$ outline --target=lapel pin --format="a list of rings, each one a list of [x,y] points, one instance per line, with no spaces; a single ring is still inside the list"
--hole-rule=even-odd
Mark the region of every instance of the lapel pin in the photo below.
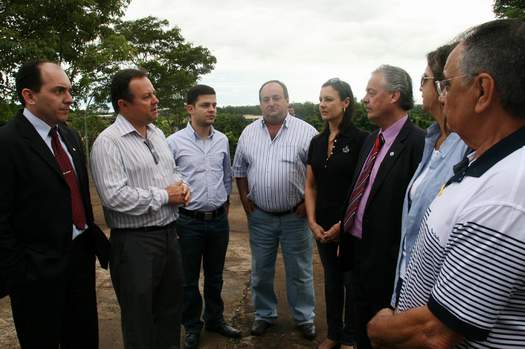
[[[350,149],[349,148],[348,146],[344,146],[346,147],[342,148],[342,152],[344,153],[348,153]]]
[[[394,152],[390,152],[389,154],[391,157],[395,155],[395,153]]]
[[[74,147],[71,148],[73,149],[71,150],[76,151],[76,148]]]

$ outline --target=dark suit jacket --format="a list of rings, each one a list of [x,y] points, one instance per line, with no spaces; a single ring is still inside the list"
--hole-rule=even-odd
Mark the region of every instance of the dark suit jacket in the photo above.
[[[41,279],[53,279],[65,272],[68,261],[67,255],[72,242],[72,213],[69,188],[51,151],[27,119],[19,111],[16,116],[0,129],[0,290],[4,284],[4,295],[14,286]],[[96,253],[102,266],[107,268],[109,253],[109,242],[101,230],[94,223],[89,191],[88,175],[86,168],[86,160],[78,133],[64,125],[59,125],[59,132],[71,155],[76,170],[86,215],[86,221],[90,228],[82,234],[89,234],[93,253]]]
[[[343,232],[340,237],[340,257],[342,265],[345,270],[352,270],[352,275],[363,277],[360,288],[366,298],[378,300],[385,307],[389,306],[395,274],[395,270],[400,241],[401,229],[401,218],[404,195],[408,184],[421,159],[424,146],[424,131],[415,126],[408,119],[387,153],[380,166],[367,201],[363,218],[363,235],[361,240]],[[352,188],[370,152],[379,131],[377,130],[366,139],[359,156]],[[347,201],[344,207],[345,212],[348,205]]]

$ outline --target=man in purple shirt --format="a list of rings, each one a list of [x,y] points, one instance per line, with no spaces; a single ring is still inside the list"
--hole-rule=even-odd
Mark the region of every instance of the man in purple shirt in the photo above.
[[[358,349],[371,348],[365,326],[377,311],[389,305],[394,282],[396,261],[400,242],[402,204],[406,188],[421,158],[424,144],[424,131],[411,124],[407,113],[413,106],[412,85],[410,76],[401,68],[383,65],[373,72],[366,89],[366,94],[363,100],[370,121],[380,127],[368,137],[364,144],[360,154],[353,186],[343,210],[340,243],[340,256],[343,268],[351,271],[351,312],[356,331],[356,341]]]

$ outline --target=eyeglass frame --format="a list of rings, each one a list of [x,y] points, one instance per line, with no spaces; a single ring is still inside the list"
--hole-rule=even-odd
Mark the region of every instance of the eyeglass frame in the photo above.
[[[450,78],[437,81],[434,82],[436,89],[437,92],[440,97],[443,97],[447,95],[450,85],[449,81],[459,78],[462,78],[468,76],[468,74],[459,74],[461,75],[454,76]]]
[[[423,73],[420,80],[420,87],[423,87],[424,83],[428,80],[435,80],[435,77],[428,76],[424,73]]]

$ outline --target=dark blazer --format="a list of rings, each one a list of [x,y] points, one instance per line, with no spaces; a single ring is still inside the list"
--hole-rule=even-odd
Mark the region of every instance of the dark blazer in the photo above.
[[[415,126],[408,119],[387,153],[380,166],[365,207],[363,219],[363,236],[361,240],[345,233],[340,234],[340,259],[344,270],[352,270],[352,275],[361,280],[360,284],[361,296],[378,302],[377,306],[384,307],[389,306],[395,274],[395,270],[401,235],[401,217],[404,195],[408,184],[421,159],[424,146],[424,131]],[[380,130],[376,130],[366,139],[361,151],[354,176],[352,189]],[[348,198],[343,210],[345,212],[348,205]]]
[[[9,293],[11,288],[25,283],[44,279],[51,280],[65,273],[68,262],[68,252],[72,243],[72,218],[70,192],[56,161],[51,151],[27,119],[19,111],[16,116],[0,129],[0,288],[4,287],[3,293]],[[88,176],[86,168],[86,160],[80,138],[76,132],[64,125],[59,125],[59,132],[71,155],[76,170],[86,215],[86,219],[89,229],[83,233],[87,235],[89,249],[97,255],[102,266],[107,268],[109,253],[109,243],[105,235],[94,222],[90,198]]]

